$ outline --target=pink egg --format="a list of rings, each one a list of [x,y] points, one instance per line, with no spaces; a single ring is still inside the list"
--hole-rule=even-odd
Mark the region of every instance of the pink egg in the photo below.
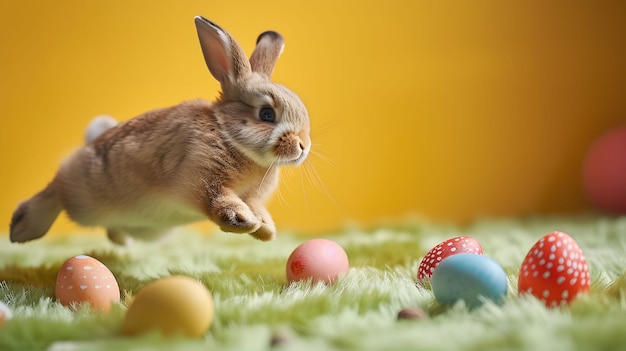
[[[597,209],[610,214],[626,214],[626,127],[622,127],[614,130],[604,135],[591,147],[586,156],[583,168],[583,180],[584,188],[588,197],[591,202]]]
[[[80,255],[68,259],[62,266],[57,275],[55,291],[57,300],[64,306],[78,305],[84,302],[88,302],[93,309],[108,312],[112,304],[120,301],[120,293],[118,284],[115,278],[109,269],[103,264],[90,256]]]
[[[347,273],[349,266],[348,256],[342,247],[333,241],[324,239],[314,239],[305,242],[298,246],[292,253],[288,259],[286,267],[286,273],[288,281],[295,281],[311,279],[314,282],[322,281],[329,284],[334,282],[338,277]]]

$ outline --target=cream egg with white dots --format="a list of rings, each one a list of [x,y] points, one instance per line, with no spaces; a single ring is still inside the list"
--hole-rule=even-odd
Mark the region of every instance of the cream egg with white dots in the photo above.
[[[118,284],[113,274],[104,264],[92,257],[84,255],[80,255],[68,259],[61,267],[57,275],[55,291],[57,300],[63,305],[71,307],[78,306],[83,303],[88,303],[94,310],[109,311],[112,304],[120,301],[120,293]]]

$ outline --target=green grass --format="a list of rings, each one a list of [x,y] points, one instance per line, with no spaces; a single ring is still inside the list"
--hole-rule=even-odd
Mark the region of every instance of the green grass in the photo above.
[[[187,229],[158,242],[137,244],[127,248],[115,247],[102,235],[74,235],[66,238],[50,237],[22,245],[10,244],[5,233],[0,246],[0,298],[12,309],[14,317],[0,329],[0,350],[326,350],[616,350],[626,348],[626,218],[537,218],[533,219],[481,221],[464,228],[424,223],[401,223],[368,230],[350,229],[323,236],[342,244],[352,262],[349,273],[331,286],[306,282],[289,284],[285,277],[285,263],[292,250],[308,238],[282,232],[276,241],[263,243],[244,236],[221,233],[205,235]],[[488,304],[470,311],[462,303],[449,307],[437,305],[429,288],[416,287],[415,280],[418,263],[429,248],[446,239],[458,235],[472,235],[482,244],[484,253],[502,265],[509,277],[510,289],[503,305]],[[133,338],[121,336],[120,329],[129,298],[148,282],[174,273],[196,277],[213,293],[217,314],[212,327],[201,339],[165,338],[156,333]],[[543,235],[554,230],[567,231],[582,247],[589,263],[592,279],[591,292],[564,309],[548,309],[532,298],[517,296],[516,285],[518,269],[528,249]],[[57,270],[66,259],[77,254],[91,255],[107,265],[116,277],[122,292],[122,302],[105,315],[92,312],[88,307],[70,311],[54,300],[54,285]],[[428,319],[417,321],[397,320],[397,313],[405,307],[420,307],[428,313]],[[279,338],[282,342],[272,345]]]

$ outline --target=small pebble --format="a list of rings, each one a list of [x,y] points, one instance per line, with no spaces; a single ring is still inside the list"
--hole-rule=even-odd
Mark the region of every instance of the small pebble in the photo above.
[[[291,338],[289,334],[290,333],[278,331],[272,337],[270,341],[270,347],[274,347],[286,344]]]
[[[426,318],[427,317],[425,312],[421,309],[417,308],[405,308],[401,310],[400,310],[397,316],[398,320],[422,320]]]

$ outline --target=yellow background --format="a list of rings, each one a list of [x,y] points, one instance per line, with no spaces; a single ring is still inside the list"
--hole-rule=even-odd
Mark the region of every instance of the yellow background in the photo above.
[[[195,15],[207,16],[231,32],[249,54],[259,33],[269,28],[279,31],[286,37],[286,48],[273,77],[300,94],[311,114],[315,152],[308,161],[320,179],[304,167],[283,171],[283,182],[269,205],[279,228],[311,232],[335,229],[349,222],[368,224],[415,215],[433,220],[462,222],[485,216],[513,216],[543,213],[577,213],[588,209],[581,186],[581,164],[586,150],[600,134],[626,121],[626,1],[499,1],[495,0],[335,1],[214,1],[95,0],[89,1],[2,1],[0,5],[0,153],[0,231],[6,231],[14,205],[43,188],[52,177],[61,159],[81,144],[85,126],[94,115],[107,114],[126,120],[147,110],[197,98],[213,99],[220,88],[204,65],[192,20]],[[63,218],[53,228],[57,233],[77,228]]]

